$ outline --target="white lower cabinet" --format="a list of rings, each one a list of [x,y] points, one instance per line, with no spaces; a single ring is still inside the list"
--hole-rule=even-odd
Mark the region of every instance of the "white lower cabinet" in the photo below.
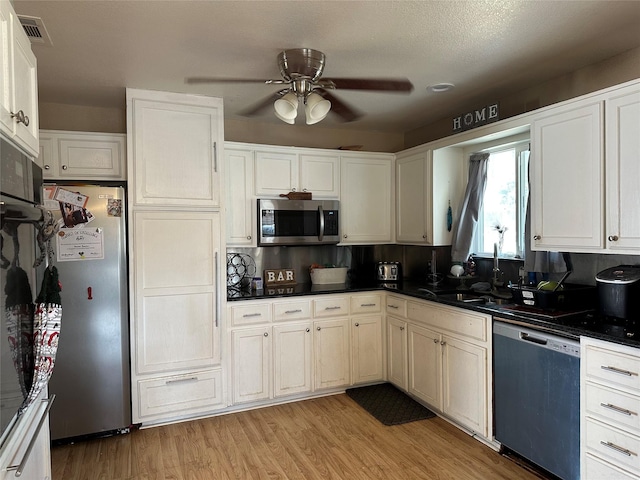
[[[192,372],[185,374],[145,380],[138,382],[138,393],[141,417],[148,418],[169,414],[179,411],[185,412],[204,411],[210,409],[212,405],[219,405],[223,403],[222,369]]]
[[[490,329],[492,318],[488,315],[417,299],[405,300],[398,296],[388,295],[387,304],[388,380],[408,392],[435,410],[442,413],[462,426],[490,440],[490,427],[492,423],[491,404],[491,338]],[[398,316],[405,310],[404,319]]]
[[[598,340],[586,337],[581,337],[581,477],[587,479],[636,479],[640,478],[640,374],[640,352],[635,348]]]
[[[442,374],[441,335],[432,330],[418,325],[410,324],[408,328],[408,391],[412,394],[438,409],[442,409],[442,398],[441,394]]]
[[[406,321],[390,316],[387,319],[387,340],[388,362],[388,380],[403,390],[407,391],[407,374],[408,370],[407,359],[407,325]]]
[[[228,303],[228,317],[230,321],[230,336],[232,400],[234,404],[249,403],[266,403],[285,398],[299,397],[322,391],[335,391],[356,384],[380,382],[385,379],[383,335],[382,293],[360,293],[356,294],[317,295],[258,301],[236,301]]]
[[[350,384],[350,349],[349,322],[347,318],[339,318],[315,321],[314,325],[315,387],[317,389],[346,386]]]
[[[273,367],[274,377],[274,396],[277,397],[308,392],[312,391],[312,322],[308,322],[277,325],[273,327],[273,345],[274,363]]]
[[[235,330],[231,333],[232,343],[233,369],[233,402],[236,403],[265,400],[271,398],[271,374],[272,330],[270,326],[247,329]]]

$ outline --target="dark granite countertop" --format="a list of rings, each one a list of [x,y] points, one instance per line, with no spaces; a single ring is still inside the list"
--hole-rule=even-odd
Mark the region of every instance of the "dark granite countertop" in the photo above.
[[[363,284],[341,284],[323,285],[299,284],[292,286],[271,287],[258,291],[244,291],[228,290],[228,302],[266,299],[308,295],[350,293],[380,290],[395,293],[488,314],[492,315],[496,319],[518,324],[525,327],[541,329],[568,338],[577,339],[582,335],[630,346],[640,348],[640,339],[621,337],[574,325],[565,325],[556,321],[551,321],[548,316],[529,311],[513,304],[477,303],[467,303],[457,300],[454,294],[461,292],[454,286],[434,286],[425,282],[404,281],[398,284],[381,284],[377,283]],[[585,316],[590,310],[584,310]]]

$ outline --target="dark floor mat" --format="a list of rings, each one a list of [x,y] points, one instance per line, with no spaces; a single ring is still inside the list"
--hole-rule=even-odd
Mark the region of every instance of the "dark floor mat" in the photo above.
[[[384,383],[376,385],[347,389],[346,394],[384,425],[395,425],[430,418],[436,415],[432,412],[389,383]]]

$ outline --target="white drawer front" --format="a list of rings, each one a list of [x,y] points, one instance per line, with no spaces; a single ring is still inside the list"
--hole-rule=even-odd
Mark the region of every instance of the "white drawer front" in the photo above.
[[[217,370],[139,381],[138,385],[140,402],[140,418],[145,418],[168,413],[187,414],[192,410],[203,410],[209,407],[222,406],[223,397],[222,392],[222,370]]]
[[[622,431],[598,422],[587,417],[586,422],[586,450],[616,465],[636,473],[640,473],[640,437],[628,434]]]
[[[276,302],[274,305],[274,320],[276,321],[297,320],[310,318],[311,312],[310,302],[308,301]]]
[[[347,297],[335,296],[337,297],[332,297],[314,300],[314,317],[321,318],[339,316],[345,316],[349,314],[349,298]]]
[[[381,311],[381,295],[377,294],[369,295],[353,295],[350,302],[352,314],[369,313],[376,313]]]
[[[255,324],[268,323],[271,321],[271,304],[259,304],[251,302],[243,302],[242,305],[233,305],[231,308],[231,317],[233,326],[238,326]]]
[[[587,453],[585,461],[585,472],[582,472],[582,478],[586,479],[609,480],[636,480],[640,478],[629,473],[625,472],[602,460]]]
[[[386,301],[386,313],[405,318],[407,317],[407,300],[394,296],[388,295]]]
[[[635,433],[640,434],[640,397],[628,394],[602,386],[587,382],[585,385],[585,394],[587,414],[599,416],[604,421],[623,428],[635,430]]]
[[[487,325],[489,316],[474,313],[463,309],[442,307],[435,304],[426,305],[409,302],[408,309],[408,318],[414,320],[423,324],[432,326],[444,331],[455,333],[469,338],[479,340],[485,342],[487,339]]]
[[[613,386],[618,386],[625,387],[640,394],[640,357],[612,351],[593,346],[587,346],[586,365],[586,374],[589,379],[603,381]]]

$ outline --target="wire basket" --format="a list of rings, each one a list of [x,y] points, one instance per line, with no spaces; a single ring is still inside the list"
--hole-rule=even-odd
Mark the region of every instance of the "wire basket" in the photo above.
[[[256,267],[255,262],[251,256],[246,254],[230,253],[227,256],[227,286],[228,288],[240,290],[241,289],[249,288],[251,280],[256,275]]]

